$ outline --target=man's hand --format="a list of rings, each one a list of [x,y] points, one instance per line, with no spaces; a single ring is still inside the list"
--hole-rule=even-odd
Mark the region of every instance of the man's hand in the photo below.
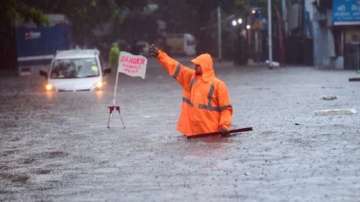
[[[157,57],[159,53],[159,49],[153,44],[152,44],[149,49],[149,55],[153,57]]]
[[[225,137],[230,136],[230,133],[228,129],[224,127],[220,127],[219,131],[221,134],[221,136]]]

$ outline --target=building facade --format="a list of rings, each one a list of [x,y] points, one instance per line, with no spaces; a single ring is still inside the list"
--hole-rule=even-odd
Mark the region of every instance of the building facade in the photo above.
[[[314,66],[323,67],[339,69],[359,69],[360,63],[360,0],[305,0],[305,12],[309,13],[312,26],[314,43],[313,49],[314,53]]]

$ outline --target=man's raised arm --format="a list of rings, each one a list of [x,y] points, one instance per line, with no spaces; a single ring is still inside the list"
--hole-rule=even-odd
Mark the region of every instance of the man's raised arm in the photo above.
[[[169,75],[176,79],[181,86],[186,89],[190,87],[190,81],[194,73],[194,70],[181,64],[181,63],[169,56],[163,51],[158,49],[156,46],[152,45],[149,50],[150,57],[151,56],[156,57],[158,60],[167,71]]]

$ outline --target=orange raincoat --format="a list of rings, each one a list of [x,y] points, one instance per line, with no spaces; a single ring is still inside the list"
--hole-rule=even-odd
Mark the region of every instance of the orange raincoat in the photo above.
[[[195,75],[195,70],[192,69],[181,64],[177,61],[170,57],[164,51],[159,51],[158,58],[159,61],[165,68],[172,77],[176,79],[183,89],[183,95],[180,115],[176,129],[186,136],[193,136],[198,134],[218,131],[221,127],[228,129],[230,129],[232,118],[232,114],[233,110],[230,101],[228,90],[226,84],[222,81],[216,78],[213,66],[213,60],[209,54],[202,54],[192,60],[192,63],[200,65],[203,74],[200,76]]]

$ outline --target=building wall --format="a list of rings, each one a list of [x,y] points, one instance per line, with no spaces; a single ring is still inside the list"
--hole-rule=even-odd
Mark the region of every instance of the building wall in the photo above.
[[[305,10],[309,12],[312,24],[313,35],[314,43],[314,50],[313,54],[314,60],[314,65],[318,67],[330,67],[330,68],[334,67],[343,68],[342,65],[338,66],[339,59],[336,54],[335,47],[335,42],[334,35],[332,29],[331,9],[326,9],[320,10],[310,1],[305,1]]]
[[[360,3],[354,0],[347,1],[333,0],[326,4],[320,0],[314,1],[319,4],[315,4],[310,0],[305,2],[305,10],[309,12],[312,24],[314,43],[314,62],[315,66],[332,68],[337,69],[356,69],[360,68],[360,21],[356,13],[360,13]],[[351,16],[351,18],[338,21],[338,19],[333,18],[337,12],[342,12],[346,12],[346,16]],[[334,7],[341,10],[333,10],[333,5]]]

